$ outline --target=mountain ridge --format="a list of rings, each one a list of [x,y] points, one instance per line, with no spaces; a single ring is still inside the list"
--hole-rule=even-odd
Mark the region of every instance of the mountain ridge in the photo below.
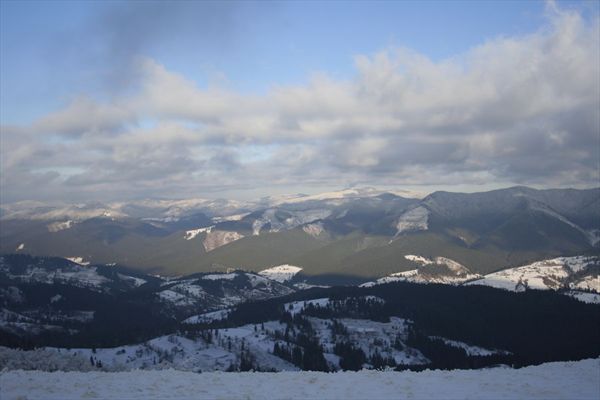
[[[84,210],[85,219],[54,218],[64,212],[41,207],[39,203],[27,203],[34,213],[7,207],[0,222],[0,254],[18,253],[77,258],[94,263],[117,263],[141,270],[176,275],[231,268],[260,270],[283,264],[298,265],[309,279],[325,274],[348,274],[374,279],[410,268],[403,256],[410,254],[421,254],[428,257],[447,257],[467,266],[472,272],[485,274],[510,265],[515,266],[540,259],[581,254],[597,254],[600,248],[600,189],[552,189],[540,190],[517,186],[477,193],[434,192],[421,199],[407,198],[375,189],[361,190],[355,189],[310,196],[294,196],[261,201],[254,204],[217,200],[194,199],[189,201],[138,201],[136,207],[121,203],[114,214],[101,207],[101,202],[67,209]],[[121,210],[132,210],[137,217],[125,216]],[[94,216],[87,218],[89,209]]]

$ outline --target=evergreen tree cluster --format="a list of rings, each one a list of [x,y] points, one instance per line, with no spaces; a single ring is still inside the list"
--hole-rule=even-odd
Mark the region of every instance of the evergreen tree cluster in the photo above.
[[[340,367],[344,370],[350,370],[357,371],[361,369],[366,362],[367,358],[363,350],[346,341],[342,341],[335,344],[334,349],[334,353],[340,357]]]

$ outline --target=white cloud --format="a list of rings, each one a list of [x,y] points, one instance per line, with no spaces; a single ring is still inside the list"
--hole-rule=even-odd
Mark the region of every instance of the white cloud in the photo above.
[[[2,127],[2,183],[4,200],[72,195],[87,198],[97,195],[120,197],[165,195],[184,196],[206,191],[264,188],[267,193],[274,186],[322,185],[331,186],[360,182],[376,185],[413,185],[517,183],[551,186],[589,186],[598,184],[600,151],[600,33],[598,19],[587,24],[578,13],[548,7],[548,24],[542,30],[525,36],[497,38],[447,60],[435,62],[417,52],[394,47],[370,56],[356,56],[356,77],[339,81],[320,73],[303,86],[277,86],[265,95],[246,95],[220,87],[203,87],[148,58],[138,62],[136,68],[139,84],[136,91],[101,103],[84,97],[26,127]],[[40,180],[40,171],[57,171],[34,191],[31,186]],[[68,168],[81,174],[60,174]]]

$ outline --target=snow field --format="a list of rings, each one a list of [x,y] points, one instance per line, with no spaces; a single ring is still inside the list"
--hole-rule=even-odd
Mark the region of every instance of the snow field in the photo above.
[[[258,272],[258,274],[272,280],[282,283],[290,280],[303,269],[300,267],[285,264],[266,269]]]
[[[22,399],[59,399],[63,400],[86,398],[119,399],[196,399],[200,398],[223,399],[397,399],[402,398],[425,399],[552,399],[596,399],[600,397],[600,359],[590,359],[576,362],[556,362],[515,370],[503,367],[480,370],[430,371],[416,372],[369,371],[329,373],[309,372],[257,373],[252,372],[236,373],[196,373],[171,370],[155,371],[135,371],[116,373],[94,372],[65,372],[13,371],[0,373],[0,395],[3,400]]]

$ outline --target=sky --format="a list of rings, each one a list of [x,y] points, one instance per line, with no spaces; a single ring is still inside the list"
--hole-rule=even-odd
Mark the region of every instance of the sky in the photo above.
[[[539,188],[600,186],[600,3],[595,1],[431,1],[333,2],[85,1],[0,1],[0,6],[0,201],[79,201],[193,197],[249,199],[286,193],[313,193],[357,186],[370,186],[425,194],[437,190],[478,191],[523,184]]]

